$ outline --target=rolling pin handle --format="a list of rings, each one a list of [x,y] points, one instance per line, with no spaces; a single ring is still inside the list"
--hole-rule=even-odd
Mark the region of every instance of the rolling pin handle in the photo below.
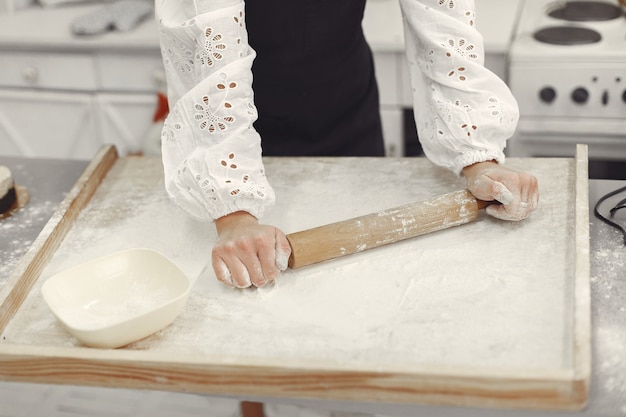
[[[473,221],[477,218],[479,209],[491,203],[478,200],[466,189],[434,197],[427,201],[417,202],[314,228],[286,235],[292,250],[288,263],[289,268],[296,268],[343,256],[432,232]]]

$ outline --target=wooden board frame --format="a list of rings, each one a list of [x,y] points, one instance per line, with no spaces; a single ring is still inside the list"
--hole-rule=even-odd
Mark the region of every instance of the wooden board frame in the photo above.
[[[531,409],[575,410],[583,408],[587,401],[591,368],[590,317],[590,281],[587,146],[578,144],[575,162],[575,251],[573,357],[571,369],[526,371],[515,374],[477,368],[445,368],[424,365],[418,372],[393,369],[378,372],[344,369],[340,366],[293,360],[269,361],[246,358],[233,362],[218,357],[200,356],[175,357],[161,352],[126,350],[102,350],[78,347],[55,347],[16,345],[0,342],[0,380],[29,382],[177,391],[239,396],[305,398],[353,401]],[[112,146],[105,146],[99,151],[41,233],[0,292],[0,335],[9,324],[82,209],[86,206],[102,180],[119,157]]]

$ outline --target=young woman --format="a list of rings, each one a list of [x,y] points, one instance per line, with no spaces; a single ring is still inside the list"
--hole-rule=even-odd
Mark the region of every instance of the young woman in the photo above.
[[[215,222],[219,237],[211,258],[217,277],[227,285],[239,287],[261,286],[275,279],[286,264],[290,249],[282,230],[259,222],[264,209],[274,203],[274,194],[264,175],[262,155],[289,155],[382,156],[384,152],[372,55],[360,27],[366,0],[158,0],[157,17],[160,23],[162,52],[167,74],[170,112],[161,135],[166,188],[179,205],[197,218]],[[422,146],[429,160],[467,178],[467,188],[479,199],[496,200],[503,204],[489,206],[486,212],[503,220],[525,219],[538,204],[538,185],[533,175],[510,170],[503,165],[505,143],[515,130],[518,118],[517,104],[504,82],[484,67],[483,39],[474,25],[475,9],[472,0],[399,0],[403,11],[406,51],[411,73],[417,127]]]

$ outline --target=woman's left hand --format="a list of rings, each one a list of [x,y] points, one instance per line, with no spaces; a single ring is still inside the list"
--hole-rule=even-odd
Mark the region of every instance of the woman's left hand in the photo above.
[[[497,201],[502,204],[490,204],[486,209],[487,214],[500,219],[512,221],[519,221],[526,218],[537,208],[539,199],[538,181],[534,176],[525,172],[519,172],[505,167],[493,161],[487,161],[474,164],[464,168],[463,173],[466,178],[467,188],[477,199],[488,201]]]

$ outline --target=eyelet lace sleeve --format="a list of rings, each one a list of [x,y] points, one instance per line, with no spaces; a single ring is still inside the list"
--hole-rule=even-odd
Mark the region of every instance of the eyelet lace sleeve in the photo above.
[[[514,134],[519,115],[517,104],[510,90],[499,77],[484,67],[484,50],[482,37],[475,27],[475,6],[473,0],[400,0],[404,20],[406,52],[410,69],[417,128],[422,147],[430,160],[459,174],[463,167],[479,162],[490,160],[504,161],[504,151],[506,140]]]
[[[156,11],[160,27],[162,54],[167,76],[170,111],[162,132],[162,147],[166,189],[175,201],[193,216],[206,220],[214,219],[242,209],[260,218],[265,208],[274,203],[275,196],[265,177],[261,154],[260,137],[253,127],[257,114],[253,99],[251,66],[255,55],[247,40],[243,0],[200,0],[192,2],[177,0],[157,0]],[[457,173],[472,163],[494,159],[503,162],[505,142],[514,132],[518,117],[517,103],[503,81],[484,67],[483,39],[474,26],[475,7],[473,0],[399,0],[403,11],[407,52],[410,68],[417,125],[421,143],[430,160]]]
[[[212,220],[239,210],[247,211],[258,218],[275,200],[273,191],[266,179],[261,156],[260,137],[253,127],[257,114],[253,99],[251,66],[255,55],[248,43],[244,20],[244,2],[230,0],[187,2],[176,0],[158,0],[156,10],[159,23],[162,54],[167,76],[170,111],[162,131],[162,150],[166,190],[176,203],[192,215],[203,220]]]

